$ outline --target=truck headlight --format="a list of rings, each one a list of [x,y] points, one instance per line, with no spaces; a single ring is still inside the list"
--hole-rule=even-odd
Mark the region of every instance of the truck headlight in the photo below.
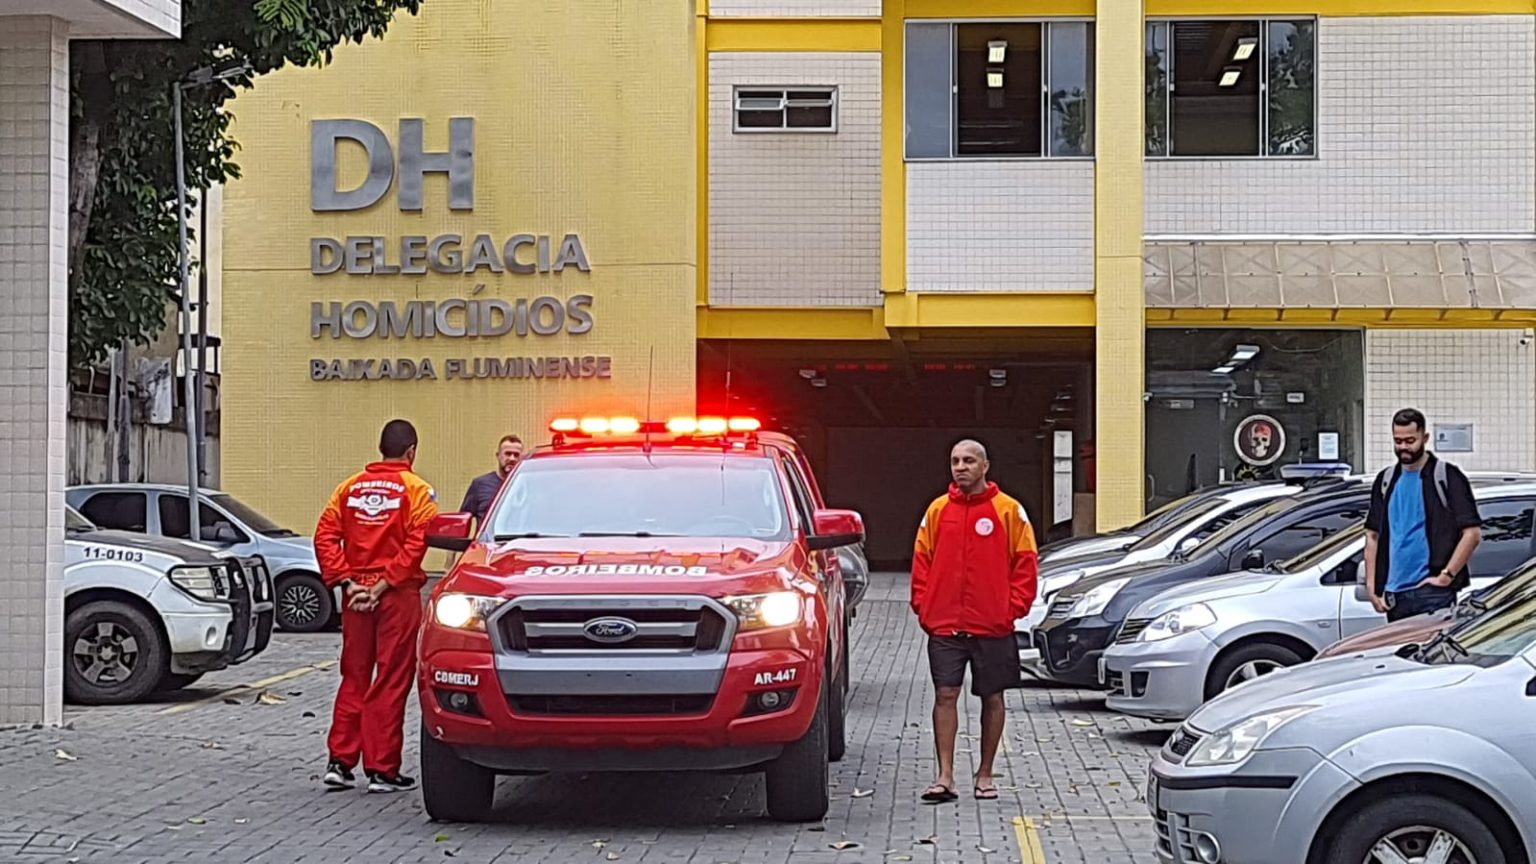
[[[173,567],[168,574],[169,579],[179,588],[199,599],[218,600],[224,588],[225,580],[223,575],[208,567]]]
[[[1167,639],[1213,625],[1217,620],[1215,613],[1206,604],[1196,603],[1169,611],[1155,618],[1140,634],[1139,641],[1152,642]]]
[[[1079,597],[1068,613],[1069,618],[1081,618],[1097,615],[1103,612],[1113,598],[1131,581],[1131,577],[1122,577],[1094,587]]]
[[[433,607],[434,621],[447,628],[485,632],[487,618],[506,601],[501,598],[465,594],[447,593],[438,598]]]
[[[791,590],[757,595],[745,595],[722,598],[721,602],[733,611],[739,619],[742,631],[791,625],[800,621],[802,614],[802,602],[799,594]]]
[[[1271,734],[1282,725],[1315,709],[1316,705],[1303,705],[1283,708],[1248,718],[1202,740],[1190,753],[1185,763],[1189,767],[1209,767],[1235,764],[1244,760]]]

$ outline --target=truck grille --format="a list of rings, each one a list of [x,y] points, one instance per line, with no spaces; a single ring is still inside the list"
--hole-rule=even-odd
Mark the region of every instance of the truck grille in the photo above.
[[[1152,619],[1148,618],[1132,618],[1125,621],[1117,635],[1116,642],[1122,644],[1134,642],[1139,636],[1150,624]]]
[[[714,696],[707,694],[685,694],[681,695],[568,695],[554,696],[532,695],[511,695],[507,697],[512,708],[517,713],[539,715],[624,716],[647,715],[708,715]]]
[[[497,618],[497,625],[504,644],[514,652],[613,652],[646,651],[679,653],[716,651],[720,649],[729,625],[721,613],[710,606],[692,603],[634,605],[605,603],[600,600],[589,605],[566,602],[548,605],[536,602],[519,603]],[[606,638],[594,634],[593,622],[607,622],[614,634]]]

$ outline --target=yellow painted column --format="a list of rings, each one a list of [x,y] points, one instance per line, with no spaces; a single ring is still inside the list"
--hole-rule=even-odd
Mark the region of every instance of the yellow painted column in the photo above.
[[[882,289],[887,295],[905,293],[907,273],[906,250],[906,178],[904,156],[905,122],[904,93],[904,54],[905,0],[884,0],[882,5],[881,38],[882,62],[882,140],[881,280]]]
[[[1142,245],[1144,230],[1144,57],[1145,29],[1143,0],[1096,0],[1095,189],[1096,396],[1096,528],[1103,532],[1135,522],[1144,512],[1144,462],[1145,314]]]

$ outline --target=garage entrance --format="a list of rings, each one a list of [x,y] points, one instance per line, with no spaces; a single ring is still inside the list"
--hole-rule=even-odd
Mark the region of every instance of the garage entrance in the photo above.
[[[926,505],[948,486],[948,449],[961,438],[974,437],[988,447],[994,479],[1025,505],[1041,540],[1069,535],[1092,521],[1092,333],[1087,329],[1017,332],[1005,336],[862,342],[700,340],[698,362],[699,411],[750,414],[796,437],[806,448],[831,505],[859,510],[866,520],[868,553],[873,566],[903,568],[909,565],[913,538]]]

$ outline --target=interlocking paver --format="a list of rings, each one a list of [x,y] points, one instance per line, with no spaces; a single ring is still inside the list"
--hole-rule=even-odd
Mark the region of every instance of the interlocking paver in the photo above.
[[[478,862],[640,862],[644,864],[784,864],[792,852],[797,862],[883,862],[909,855],[912,862],[1020,862],[1017,819],[1030,818],[1047,860],[1027,864],[1148,864],[1153,830],[1140,797],[1147,763],[1168,729],[1106,712],[1100,695],[1034,684],[1009,694],[1009,723],[999,765],[1000,800],[931,806],[917,800],[936,768],[931,743],[931,698],[922,639],[906,603],[905,580],[899,576],[878,576],[855,623],[848,755],[832,769],[832,807],[822,826],[782,825],[763,818],[761,780],[755,776],[679,775],[559,775],[501,780],[495,821],[484,825],[439,825],[425,818],[418,795],[374,796],[318,789],[330,703],[339,677],[332,666],[267,686],[282,705],[254,705],[257,689],[219,695],[232,687],[335,661],[340,643],[336,635],[278,635],[268,653],[243,666],[209,676],[191,690],[153,705],[70,709],[66,728],[0,730],[0,785],[8,805],[0,819],[0,862],[227,862],[412,864],[460,859]],[[964,708],[958,767],[963,792],[979,748],[979,705]],[[407,766],[415,760],[416,708],[413,700],[407,722]],[[859,844],[841,851],[831,847],[842,840]]]

